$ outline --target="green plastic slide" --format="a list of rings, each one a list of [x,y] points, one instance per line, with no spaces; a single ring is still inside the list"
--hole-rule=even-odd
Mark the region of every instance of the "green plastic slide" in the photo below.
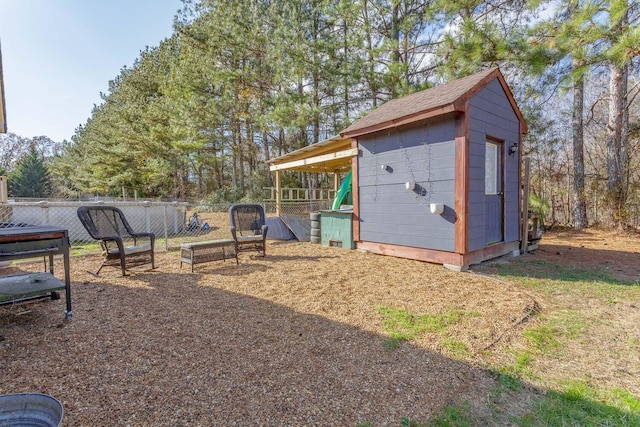
[[[346,204],[352,204],[352,196],[351,198],[352,190],[352,171],[349,171],[340,185],[337,192],[332,205],[332,210],[339,210],[341,205]]]

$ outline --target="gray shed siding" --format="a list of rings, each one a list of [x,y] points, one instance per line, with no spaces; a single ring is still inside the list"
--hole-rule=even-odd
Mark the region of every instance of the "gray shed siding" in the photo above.
[[[362,136],[358,140],[360,151],[358,162],[360,234],[360,240],[373,242],[447,251],[454,251],[454,224],[455,150],[454,141],[455,121],[452,114],[414,126]],[[430,203],[443,203],[446,209],[442,215],[430,214]],[[416,182],[416,190],[412,191],[406,189],[406,182]],[[386,165],[388,169],[382,170],[381,165]]]
[[[485,154],[485,141],[492,138],[503,141],[503,156],[505,168],[503,180],[504,184],[504,241],[508,243],[519,240],[519,230],[518,173],[519,158],[518,154],[508,156],[508,149],[512,144],[520,141],[520,132],[519,121],[502,87],[497,80],[494,80],[471,98],[469,109],[470,124],[469,141],[469,212],[469,235],[468,250],[472,251],[485,247],[485,216],[484,203],[485,197],[484,176]]]

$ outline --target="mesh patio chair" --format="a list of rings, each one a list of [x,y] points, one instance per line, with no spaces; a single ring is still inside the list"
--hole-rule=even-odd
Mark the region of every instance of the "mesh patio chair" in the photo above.
[[[151,263],[151,269],[155,269],[154,256],[155,235],[153,233],[137,232],[133,230],[120,209],[109,206],[82,206],[77,209],[77,214],[82,224],[93,239],[99,240],[103,251],[104,260],[97,272],[92,274],[98,275],[103,267],[109,265],[121,268],[123,277],[127,275],[126,271],[130,267]],[[124,246],[132,242],[132,245]]]
[[[242,251],[255,250],[262,253],[262,257],[266,255],[266,240],[268,229],[265,220],[265,213],[263,207],[257,204],[234,204],[229,208],[230,226],[231,232],[236,248],[237,253]]]

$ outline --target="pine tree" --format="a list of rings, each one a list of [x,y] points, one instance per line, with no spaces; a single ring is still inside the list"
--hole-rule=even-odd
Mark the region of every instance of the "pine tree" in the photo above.
[[[630,5],[628,0],[613,0],[607,3],[608,7],[609,25],[603,32],[603,37],[610,43],[610,47],[605,54],[610,70],[609,99],[609,115],[607,129],[607,173],[609,204],[609,215],[612,227],[623,228],[626,222],[627,212],[627,191],[628,183],[624,180],[628,175],[628,153],[626,140],[628,128],[628,107],[627,98],[628,66],[632,60],[640,55],[640,33],[637,26],[640,19],[640,14],[636,3],[634,13],[630,15]]]
[[[547,34],[548,40],[554,40],[551,49],[555,54],[556,61],[561,62],[566,58],[570,59],[571,63],[569,71],[563,78],[568,81],[572,89],[573,98],[572,115],[573,178],[573,224],[575,229],[584,229],[588,224],[586,205],[585,188],[584,139],[584,103],[585,77],[591,64],[598,60],[593,47],[599,37],[599,31],[594,22],[598,9],[597,5],[590,3],[582,3],[578,0],[569,0],[561,6],[559,15],[552,20],[551,31]]]
[[[555,15],[533,27],[531,41],[531,48],[525,50],[529,67],[536,75],[553,76],[551,80],[559,82],[560,86],[573,95],[572,109],[571,113],[572,129],[571,137],[573,166],[571,199],[573,203],[573,226],[577,229],[584,229],[588,224],[585,189],[584,134],[584,116],[585,82],[592,65],[598,61],[598,51],[595,46],[601,34],[596,17],[600,9],[599,3],[577,0],[563,0],[558,3]]]
[[[32,145],[28,153],[21,157],[17,163],[15,169],[9,174],[8,179],[9,194],[15,197],[44,198],[49,197],[50,187],[50,179],[48,170],[43,159],[37,152],[35,145]]]

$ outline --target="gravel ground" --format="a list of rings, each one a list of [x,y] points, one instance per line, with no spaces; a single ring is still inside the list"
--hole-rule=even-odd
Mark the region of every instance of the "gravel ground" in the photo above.
[[[497,381],[484,366],[505,346],[517,345],[518,333],[533,311],[540,309],[541,301],[518,286],[473,273],[457,273],[432,264],[304,243],[269,241],[265,259],[249,252],[240,255],[240,264],[220,261],[197,265],[193,274],[186,265],[181,271],[178,251],[157,251],[157,269],[151,272],[138,271],[121,278],[118,269],[105,267],[100,278],[87,274],[101,263],[98,255],[72,258],[73,320],[63,321],[64,299],[0,306],[0,393],[39,392],[53,395],[64,404],[64,426],[108,425],[113,426],[223,426],[234,425],[271,426],[354,426],[370,422],[372,426],[397,426],[405,416],[422,421],[445,406],[460,402],[483,403]],[[457,323],[444,332],[425,334],[390,351],[384,344],[388,337],[378,307],[395,307],[419,314],[439,314],[452,310],[462,313]],[[42,262],[4,269],[3,274],[41,270]]]

